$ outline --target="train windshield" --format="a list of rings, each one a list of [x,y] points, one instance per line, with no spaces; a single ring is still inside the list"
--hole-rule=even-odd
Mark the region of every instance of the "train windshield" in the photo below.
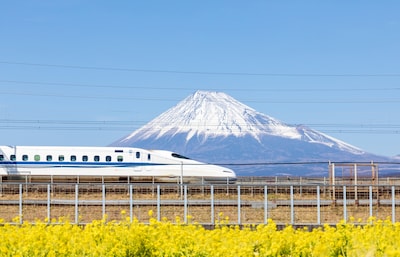
[[[191,159],[189,158],[176,153],[172,153],[172,157],[183,159]]]

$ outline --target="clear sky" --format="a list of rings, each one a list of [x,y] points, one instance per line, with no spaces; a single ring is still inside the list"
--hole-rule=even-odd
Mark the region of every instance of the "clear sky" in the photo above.
[[[216,1],[91,1],[18,0],[0,2],[0,145],[107,145],[137,129],[197,90],[223,91],[260,112],[289,124],[303,124],[372,153],[389,156],[400,154],[400,1]]]

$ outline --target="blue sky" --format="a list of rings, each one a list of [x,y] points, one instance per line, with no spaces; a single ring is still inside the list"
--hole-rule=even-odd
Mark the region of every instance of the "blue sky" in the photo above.
[[[394,1],[77,1],[17,1],[1,2],[0,10],[0,144],[11,145],[107,145],[137,129],[197,90],[222,91],[255,109],[289,124],[304,124],[372,153],[389,156],[400,154],[400,15],[400,2]]]

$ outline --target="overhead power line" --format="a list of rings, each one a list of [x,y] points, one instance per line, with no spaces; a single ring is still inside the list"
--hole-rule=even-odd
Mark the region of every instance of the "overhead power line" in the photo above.
[[[138,101],[172,101],[176,102],[178,99],[168,99],[164,97],[154,97],[130,96],[94,95],[90,95],[86,94],[82,95],[70,95],[63,93],[45,93],[31,92],[23,91],[25,92],[7,91],[0,91],[0,95],[14,95],[27,96],[48,97],[55,98],[53,97],[66,98],[84,99],[105,100],[115,100]],[[379,98],[351,99],[337,99],[339,100],[331,99],[279,99],[270,97],[270,99],[265,98],[262,100],[249,100],[245,102],[257,103],[284,104],[288,104],[292,103],[299,104],[352,104],[356,103],[361,104],[368,103],[366,104],[375,103],[400,103],[400,98],[385,98],[377,99]]]
[[[63,86],[67,87],[90,88],[99,88],[122,89],[131,89],[135,90],[139,89],[156,90],[192,90],[185,87],[161,87],[145,85],[137,85],[125,86],[121,85],[101,84],[87,84],[75,83],[53,82],[27,81],[14,80],[10,80],[0,79],[0,83],[15,84],[35,85],[40,86]],[[263,92],[331,92],[349,92],[353,91],[357,92],[376,91],[396,91],[400,90],[400,87],[388,87],[376,86],[378,87],[362,88],[350,88],[352,87],[340,88],[337,87],[333,88],[306,88],[302,87],[298,88],[257,88],[238,88],[234,89],[228,88],[223,88],[203,89],[206,90],[213,91],[217,90],[224,91],[243,91],[250,92],[248,91]]]
[[[211,75],[234,76],[258,76],[281,77],[400,77],[400,73],[374,74],[370,73],[366,74],[348,73],[333,74],[313,73],[263,73],[241,72],[218,72],[196,71],[173,70],[153,69],[140,69],[132,68],[110,67],[91,66],[69,65],[52,64],[36,63],[25,62],[5,61],[0,61],[0,64],[32,66],[41,67],[54,68],[71,69],[94,70],[108,71],[131,72],[160,73],[179,74],[204,75]]]
[[[94,120],[95,121],[87,120],[50,120],[28,119],[0,119],[0,124],[14,123],[17,124],[52,124],[75,125],[77,124],[92,125],[144,125],[148,121],[142,121],[134,120],[136,121],[128,120],[104,120],[100,121]],[[400,128],[400,124],[378,124],[356,123],[310,123],[308,124],[290,124],[294,126],[321,127],[326,127],[333,128],[337,127],[344,128]],[[244,127],[250,125],[243,123],[235,123],[235,127],[236,125]],[[220,123],[216,124],[208,123],[207,126],[220,126]],[[160,123],[157,125],[163,126],[170,125],[169,121],[168,123]],[[264,123],[264,125],[268,125],[268,123]],[[184,127],[186,125],[181,125]]]
[[[146,121],[126,121],[122,120],[112,121],[63,120],[26,120],[0,119],[0,129],[5,130],[9,129],[16,130],[79,130],[86,131],[88,130],[97,131],[101,130],[106,131],[123,131],[130,132],[146,124]],[[306,124],[306,126],[312,129],[318,129],[318,131],[325,133],[330,133],[347,134],[351,133],[360,134],[400,134],[400,124],[332,124]],[[206,126],[209,128],[215,127],[216,129],[220,124],[207,124]],[[162,127],[168,126],[169,124],[160,123],[154,125]],[[248,124],[235,124],[244,127],[248,126]],[[238,129],[232,125],[232,131]],[[180,126],[184,128],[185,124]]]

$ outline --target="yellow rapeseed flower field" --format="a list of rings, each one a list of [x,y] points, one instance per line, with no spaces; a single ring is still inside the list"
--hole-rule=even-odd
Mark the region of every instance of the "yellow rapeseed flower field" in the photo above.
[[[326,225],[311,231],[307,229],[295,229],[289,225],[280,231],[272,220],[265,224],[241,227],[228,225],[228,218],[217,224],[215,229],[208,230],[197,224],[190,223],[184,224],[178,218],[173,222],[166,220],[158,221],[152,217],[153,213],[149,211],[150,221],[146,224],[124,217],[124,221],[112,222],[106,222],[106,218],[84,225],[74,225],[65,220],[39,221],[17,225],[2,223],[0,227],[0,256],[24,256],[28,257],[43,256],[173,256],[321,256],[400,256],[400,223],[370,219],[367,225],[356,225],[352,221],[339,223],[335,226]],[[127,214],[123,211],[121,215]]]

